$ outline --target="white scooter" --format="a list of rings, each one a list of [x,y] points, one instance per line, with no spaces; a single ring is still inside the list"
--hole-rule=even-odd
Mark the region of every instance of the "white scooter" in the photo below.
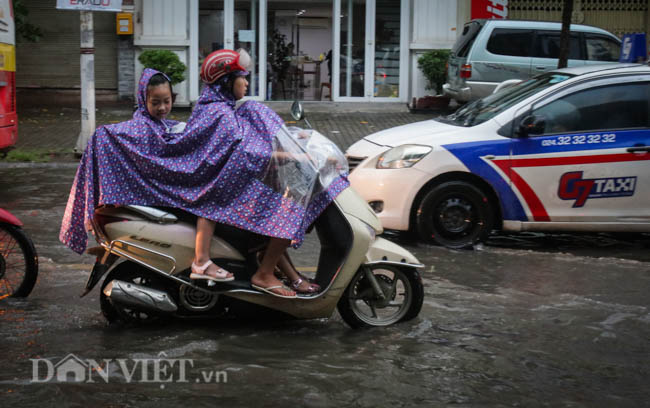
[[[382,233],[381,224],[370,207],[351,187],[343,190],[314,223],[314,229],[320,242],[320,252],[314,280],[322,289],[319,293],[303,295],[290,299],[281,298],[260,292],[251,287],[250,278],[258,268],[258,253],[250,248],[257,245],[251,233],[224,225],[218,225],[211,246],[211,261],[235,274],[235,281],[210,285],[211,281],[189,279],[190,267],[194,253],[196,217],[176,209],[135,206],[104,206],[97,209],[92,224],[95,237],[100,246],[88,250],[97,256],[97,260],[86,285],[85,295],[109,272],[103,282],[100,298],[102,312],[109,322],[137,323],[156,322],[167,315],[185,318],[205,316],[238,317],[275,315],[303,319],[331,317],[336,307],[344,320],[352,327],[385,326],[417,317],[423,302],[423,285],[418,269],[424,267],[413,255],[398,245],[377,236]],[[303,116],[302,105],[294,103],[291,114],[299,121]],[[280,132],[292,133],[284,126]]]

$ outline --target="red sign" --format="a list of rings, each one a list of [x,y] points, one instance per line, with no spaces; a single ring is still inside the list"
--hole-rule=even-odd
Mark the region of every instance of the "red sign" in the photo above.
[[[471,7],[471,19],[502,19],[507,18],[508,10],[508,0],[472,0]]]

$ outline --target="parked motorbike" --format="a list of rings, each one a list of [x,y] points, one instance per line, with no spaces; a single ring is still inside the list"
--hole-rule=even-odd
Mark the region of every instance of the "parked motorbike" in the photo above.
[[[385,326],[417,317],[423,302],[423,285],[418,269],[424,267],[411,253],[399,246],[378,236],[383,231],[380,222],[366,202],[351,188],[346,188],[314,223],[314,230],[320,242],[320,252],[314,280],[323,290],[314,294],[300,294],[294,299],[279,298],[251,288],[250,279],[258,267],[259,254],[254,234],[225,225],[218,225],[211,243],[212,262],[235,274],[235,281],[218,283],[189,279],[190,267],[194,254],[196,217],[177,209],[139,206],[103,206],[98,208],[92,221],[93,233],[100,246],[88,250],[98,257],[86,285],[85,295],[107,274],[101,286],[100,303],[103,314],[109,322],[135,323],[156,322],[166,316],[186,318],[206,316],[238,317],[254,315],[259,317],[266,312],[281,316],[302,319],[331,317],[336,307],[344,320],[352,327]],[[298,183],[311,179],[304,174],[316,174],[316,179],[323,183],[327,176],[324,164],[311,161],[312,173],[302,168]],[[301,142],[295,144],[312,156],[325,148]],[[302,105],[296,103],[291,112],[298,121],[303,117]],[[293,135],[300,134],[301,129],[284,127],[280,132]],[[337,152],[328,151],[323,155],[329,157]],[[326,139],[312,130],[314,137]],[[343,159],[342,152],[334,147]]]
[[[23,224],[19,219],[4,209],[0,208],[0,299],[11,297],[25,297],[30,294],[36,282],[38,273],[38,257],[33,243],[29,237],[22,228]]]

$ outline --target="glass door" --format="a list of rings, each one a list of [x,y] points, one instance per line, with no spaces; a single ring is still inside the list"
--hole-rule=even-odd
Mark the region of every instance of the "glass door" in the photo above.
[[[334,71],[338,80],[334,82],[334,91],[337,99],[364,98],[366,86],[367,70],[366,40],[368,32],[366,0],[339,0],[335,6],[336,10],[335,15],[339,16],[339,21],[333,56]]]
[[[407,40],[408,26],[408,0],[336,0],[334,7],[334,14],[339,17],[335,22],[335,47],[333,55],[334,73],[333,89],[336,100],[344,101],[351,100],[375,100],[400,101],[405,100],[406,76],[400,75],[401,69],[405,66],[408,55],[408,44]]]
[[[247,97],[254,99],[260,99],[263,92],[259,68],[264,47],[260,47],[260,26],[263,22],[260,8],[262,0],[225,0],[221,1],[207,0],[200,0],[199,5],[199,67],[207,55],[213,51],[220,49],[245,49],[251,57],[250,74],[247,78],[249,84]]]
[[[249,70],[250,74],[248,78],[249,85],[247,96],[254,97],[259,97],[261,94],[259,70],[259,58],[260,52],[258,42],[260,30],[258,29],[260,19],[259,0],[236,0],[234,6],[234,30],[233,37],[235,50],[242,49],[246,50],[251,57],[251,66]]]
[[[402,50],[401,39],[402,24],[401,23],[401,0],[378,0],[375,6],[374,25],[374,56],[373,60],[374,70],[374,80],[372,94],[375,98],[388,98],[388,100],[397,100],[400,96],[400,71]]]
[[[309,101],[326,100],[331,98],[330,61],[332,46],[332,0],[267,0],[266,41],[267,100],[298,100]]]

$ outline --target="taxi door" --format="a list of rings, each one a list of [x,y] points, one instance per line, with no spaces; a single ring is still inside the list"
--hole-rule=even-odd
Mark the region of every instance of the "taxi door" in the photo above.
[[[650,75],[636,75],[623,77],[593,80],[577,84],[561,93],[534,103],[519,119],[526,117],[538,124],[535,133],[521,138],[513,135],[509,171],[511,185],[523,204],[529,221],[548,222],[565,222],[650,223]]]

